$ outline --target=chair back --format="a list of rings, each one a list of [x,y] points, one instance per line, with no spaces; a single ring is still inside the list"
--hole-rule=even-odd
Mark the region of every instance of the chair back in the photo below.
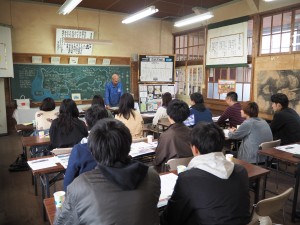
[[[256,204],[253,206],[256,214],[260,216],[271,216],[272,214],[277,212],[284,208],[284,206],[289,197],[293,190],[293,188],[291,187],[281,194],[280,194],[276,196],[261,200]]]
[[[268,142],[264,142],[259,145],[259,149],[264,149],[276,147],[280,145],[281,139],[277,139],[279,140],[276,140]]]
[[[170,172],[171,171],[177,170],[177,166],[180,165],[182,165],[187,166],[193,157],[188,157],[184,158],[177,158],[169,159],[166,163],[167,166]]]

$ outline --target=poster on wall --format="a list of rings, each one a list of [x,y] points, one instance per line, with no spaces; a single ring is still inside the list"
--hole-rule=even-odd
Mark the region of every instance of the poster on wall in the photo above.
[[[239,64],[247,64],[247,29],[248,25],[247,21],[244,22],[220,27],[208,30],[207,45],[207,50],[206,65],[218,65]]]
[[[11,28],[6,26],[1,26],[0,24],[0,77],[14,77],[13,66],[12,52],[11,33]]]
[[[218,93],[221,94],[227,94],[229,92],[235,92],[236,90],[236,84],[235,80],[219,80],[218,83]]]
[[[92,44],[74,43],[66,43],[64,39],[67,38],[72,38],[89,39],[93,39],[94,33],[93,31],[80,30],[70,29],[56,29],[56,54],[60,54],[81,55],[92,55]]]
[[[260,71],[256,73],[254,84],[254,100],[259,104],[260,113],[268,114],[270,115],[274,113],[272,109],[271,102],[270,100],[272,95],[276,93],[281,93],[286,94],[289,100],[289,106],[299,113],[300,113],[300,70],[275,70],[271,71]]]

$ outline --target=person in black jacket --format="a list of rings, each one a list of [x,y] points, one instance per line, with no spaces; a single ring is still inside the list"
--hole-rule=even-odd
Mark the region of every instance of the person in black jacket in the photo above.
[[[288,107],[289,101],[286,95],[281,93],[278,93],[271,96],[272,107],[275,112],[273,119],[273,120],[270,125],[273,134],[273,138],[274,140],[281,139],[281,145],[285,145],[293,143],[298,142],[300,141],[300,118],[296,111]]]
[[[203,225],[214,224],[247,225],[250,221],[250,210],[249,187],[248,175],[246,169],[242,166],[226,160],[222,152],[221,153],[224,143],[224,134],[220,127],[213,123],[199,122],[193,129],[191,135],[191,144],[193,153],[195,157],[190,162],[186,171],[179,174],[173,193],[165,209],[160,218],[161,225],[194,225],[199,224]]]
[[[72,147],[76,144],[80,142],[83,138],[88,136],[88,131],[85,123],[78,118],[79,112],[76,103],[71,99],[64,99],[60,106],[58,118],[52,121],[49,133],[50,134],[51,146],[53,148],[57,148]]]

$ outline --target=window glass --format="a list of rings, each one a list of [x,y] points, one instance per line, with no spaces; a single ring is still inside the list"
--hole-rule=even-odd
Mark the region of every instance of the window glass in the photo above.
[[[285,12],[287,13],[283,13],[282,29],[282,32],[291,32],[291,23],[292,13],[290,12]]]
[[[271,52],[270,51],[270,38],[271,40],[270,36],[264,36],[262,37],[261,52],[262,54],[267,53]]]
[[[263,28],[262,33],[264,35],[269,35],[271,32],[271,21],[272,17],[270,16],[268,17],[264,17],[263,19],[263,23],[262,30]]]
[[[275,34],[277,35],[272,35],[271,48],[271,53],[276,53],[280,52],[280,51],[281,35],[279,34]]]
[[[277,34],[281,32],[282,16],[282,14],[278,14],[273,16],[272,25],[272,34]]]
[[[281,45],[281,52],[289,52],[290,44],[290,33],[284,33],[282,34]]]

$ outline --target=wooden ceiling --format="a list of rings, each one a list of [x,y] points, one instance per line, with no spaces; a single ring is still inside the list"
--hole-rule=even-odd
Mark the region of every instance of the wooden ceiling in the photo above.
[[[154,17],[164,19],[174,19],[194,13],[192,9],[194,7],[199,7],[207,9],[227,3],[234,0],[83,0],[79,5],[80,7],[103,10],[124,13],[128,14],[132,14],[149,6],[154,5],[160,11],[152,16]],[[66,0],[31,0],[34,1],[62,5]]]

